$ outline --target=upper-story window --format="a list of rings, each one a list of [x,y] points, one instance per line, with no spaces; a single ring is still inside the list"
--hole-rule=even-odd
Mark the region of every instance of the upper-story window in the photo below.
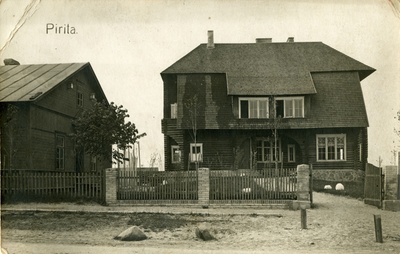
[[[280,116],[283,118],[303,118],[304,116],[304,97],[279,97],[275,99],[276,101],[276,117]]]
[[[239,98],[239,118],[268,118],[268,98]]]
[[[177,103],[172,104],[170,105],[171,107],[171,119],[176,119],[177,117]]]
[[[84,100],[83,93],[79,91],[77,93],[77,104],[79,107],[83,107]]]

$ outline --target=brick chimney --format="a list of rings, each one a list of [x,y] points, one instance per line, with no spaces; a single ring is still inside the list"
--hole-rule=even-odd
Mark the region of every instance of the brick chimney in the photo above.
[[[214,41],[214,35],[212,30],[209,30],[208,33],[208,40],[207,47],[208,49],[212,49],[215,48]]]
[[[256,43],[272,43],[272,38],[256,38]]]
[[[290,42],[288,43],[293,42],[294,42],[294,37],[288,37],[287,42]]]

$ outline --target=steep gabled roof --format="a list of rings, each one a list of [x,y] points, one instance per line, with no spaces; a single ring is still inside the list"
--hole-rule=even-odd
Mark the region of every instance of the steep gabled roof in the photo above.
[[[361,80],[376,70],[320,42],[291,42],[289,43],[261,43],[239,44],[215,44],[214,49],[208,49],[206,44],[201,44],[192,51],[165,70],[161,74],[217,73],[225,73],[227,78],[227,90],[229,95],[254,95],[277,94],[314,94],[316,92],[310,73],[318,72],[357,71]]]
[[[34,101],[41,97],[65,80],[71,76],[84,68],[88,68],[98,85],[101,94],[106,98],[104,93],[94,73],[90,63],[70,63],[68,64],[46,64],[24,65],[12,65],[0,66],[0,102],[11,102]]]

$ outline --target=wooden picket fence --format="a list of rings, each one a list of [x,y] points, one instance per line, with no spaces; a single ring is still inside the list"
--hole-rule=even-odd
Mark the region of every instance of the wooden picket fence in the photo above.
[[[68,199],[73,199],[82,198],[96,200],[103,200],[104,194],[104,188],[103,184],[104,172],[82,172],[82,173],[58,171],[21,170],[12,170],[1,170],[1,193],[3,198],[5,197],[11,199],[14,197],[35,197],[47,200],[45,199],[57,200],[57,198]]]
[[[117,200],[124,202],[142,204],[189,203],[196,204],[200,193],[206,192],[209,197],[210,204],[285,204],[297,199],[296,192],[297,168],[291,168],[289,169],[282,169],[261,171],[247,170],[213,170],[209,171],[209,188],[204,191],[203,187],[198,185],[198,180],[199,174],[195,171],[137,171],[118,169],[117,180]]]
[[[214,171],[210,171],[210,203],[218,204],[225,203],[247,203],[252,204],[275,203],[284,203],[289,200],[296,200],[296,168],[290,168],[288,169],[270,169],[265,171],[243,170],[238,170]]]
[[[133,171],[120,169],[118,171],[117,182],[118,186],[117,197],[118,200],[130,200],[137,203],[150,203],[154,204],[161,203],[193,203],[198,199],[197,184],[198,180],[196,171],[176,171],[172,172],[160,171]]]

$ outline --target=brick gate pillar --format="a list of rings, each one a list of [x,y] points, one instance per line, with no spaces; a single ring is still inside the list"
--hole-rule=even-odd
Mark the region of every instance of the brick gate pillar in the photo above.
[[[296,185],[297,189],[296,192],[297,196],[297,200],[293,200],[293,208],[294,210],[303,209],[307,209],[311,207],[310,194],[310,169],[309,165],[302,164],[297,166],[297,181]]]
[[[385,192],[383,203],[383,209],[386,210],[396,211],[400,211],[400,205],[399,192],[398,187],[399,189],[399,183],[398,166],[387,166],[385,167],[384,180],[384,194]]]
[[[209,168],[199,168],[198,171],[198,204],[202,206],[207,206],[209,205],[210,181],[210,172]]]
[[[117,203],[117,187],[118,189],[117,181],[118,169],[116,168],[107,168],[104,175],[105,179],[105,187],[104,185],[105,191],[105,201],[106,205],[115,204]]]

